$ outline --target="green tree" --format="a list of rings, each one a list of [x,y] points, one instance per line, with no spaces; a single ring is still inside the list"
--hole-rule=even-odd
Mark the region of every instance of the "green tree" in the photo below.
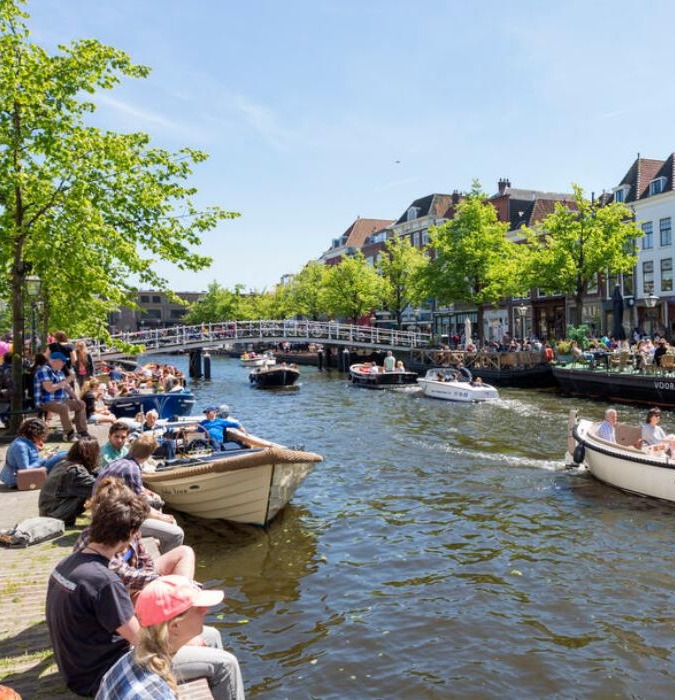
[[[206,154],[186,147],[175,153],[149,146],[149,137],[142,133],[119,134],[87,126],[86,119],[96,107],[87,97],[99,90],[110,90],[124,77],[145,78],[150,69],[132,63],[126,53],[89,38],[61,47],[55,56],[29,41],[24,0],[0,0],[0,241],[0,254],[10,279],[15,354],[14,380],[20,387],[21,367],[20,354],[23,344],[25,277],[37,273],[45,282],[46,308],[60,326],[71,332],[101,331],[101,321],[109,310],[132,304],[135,284],[162,288],[165,282],[151,269],[154,260],[170,261],[182,269],[199,270],[210,264],[209,258],[190,252],[202,233],[214,227],[219,220],[236,216],[217,207],[198,210],[191,200],[196,191],[186,184],[194,165],[206,159]],[[12,408],[19,410],[22,397],[18,391]]]
[[[300,315],[316,321],[327,311],[326,296],[326,287],[329,269],[324,264],[317,261],[310,261],[293,279],[290,285],[290,294],[292,301],[292,307],[296,315]]]
[[[382,255],[378,261],[377,266],[378,271],[383,281],[383,308],[396,318],[397,328],[401,329],[403,312],[409,305],[418,303],[425,298],[422,276],[428,264],[428,257],[421,251],[412,245],[408,237],[397,237],[387,241]]]
[[[382,296],[382,280],[375,269],[368,263],[361,252],[357,251],[354,256],[343,256],[340,263],[329,268],[326,284],[326,301],[328,309],[337,316],[354,322],[377,307]]]
[[[608,270],[614,273],[631,272],[637,261],[636,240],[644,234],[632,219],[630,210],[623,204],[615,203],[599,206],[585,198],[582,188],[573,183],[574,208],[557,203],[554,212],[540,222],[534,230],[525,230],[532,250],[530,270],[530,286],[551,290],[575,297],[575,326],[582,323],[583,300],[589,288],[597,282],[598,276]]]
[[[523,287],[522,270],[527,253],[526,247],[515,243],[507,238],[508,224],[498,221],[496,210],[481,191],[478,182],[474,182],[472,191],[459,205],[454,217],[439,227],[430,229],[430,247],[434,254],[425,274],[427,292],[442,304],[461,302],[477,306],[477,329],[479,336],[483,340],[483,327],[484,305],[492,305],[518,292]]]
[[[185,324],[214,323],[231,320],[241,319],[241,311],[243,304],[243,299],[242,295],[243,285],[235,285],[234,291],[224,288],[215,281],[209,284],[205,294],[197,301],[191,304],[183,319]]]

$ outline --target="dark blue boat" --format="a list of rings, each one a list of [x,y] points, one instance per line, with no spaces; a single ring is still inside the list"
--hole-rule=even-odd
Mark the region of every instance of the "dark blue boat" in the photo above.
[[[106,404],[117,418],[133,418],[140,412],[146,413],[153,408],[157,411],[160,419],[171,419],[178,416],[186,416],[191,414],[195,403],[195,398],[193,393],[187,390],[173,392],[161,393],[150,393],[128,394],[124,396],[106,399]]]

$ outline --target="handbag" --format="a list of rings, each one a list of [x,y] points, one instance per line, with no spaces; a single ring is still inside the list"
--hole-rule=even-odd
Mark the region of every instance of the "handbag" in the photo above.
[[[39,468],[23,469],[19,469],[17,472],[17,489],[21,491],[28,490],[40,490],[47,477],[47,471],[45,467],[37,467]]]

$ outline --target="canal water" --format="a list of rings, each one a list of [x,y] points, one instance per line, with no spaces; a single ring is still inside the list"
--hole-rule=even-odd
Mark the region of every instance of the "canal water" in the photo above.
[[[198,557],[197,579],[226,588],[226,606],[210,621],[221,629],[225,645],[239,657],[249,698],[656,698],[672,696],[675,683],[673,663],[675,566],[675,506],[621,493],[564,464],[567,414],[575,406],[586,416],[600,418],[606,405],[562,398],[550,391],[502,390],[500,401],[487,405],[463,405],[425,399],[414,389],[378,392],[352,387],[343,376],[304,366],[298,391],[267,392],[250,388],[246,371],[234,359],[213,357],[213,381],[193,383],[198,408],[210,403],[226,403],[251,433],[290,445],[302,445],[326,458],[299,489],[290,507],[267,529],[180,518]],[[642,413],[622,406],[619,418],[636,421]],[[675,431],[675,415],[666,415],[664,429]]]

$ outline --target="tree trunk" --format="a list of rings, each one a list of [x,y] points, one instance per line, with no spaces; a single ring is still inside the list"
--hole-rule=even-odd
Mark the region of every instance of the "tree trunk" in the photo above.
[[[11,408],[12,414],[10,424],[11,431],[15,434],[21,421],[20,412],[23,408],[24,389],[23,384],[23,359],[24,337],[24,302],[23,295],[24,289],[25,267],[22,257],[22,244],[16,243],[14,253],[14,264],[12,270],[12,312],[13,316],[12,329],[13,356],[12,361],[12,377],[14,388],[11,401]]]

